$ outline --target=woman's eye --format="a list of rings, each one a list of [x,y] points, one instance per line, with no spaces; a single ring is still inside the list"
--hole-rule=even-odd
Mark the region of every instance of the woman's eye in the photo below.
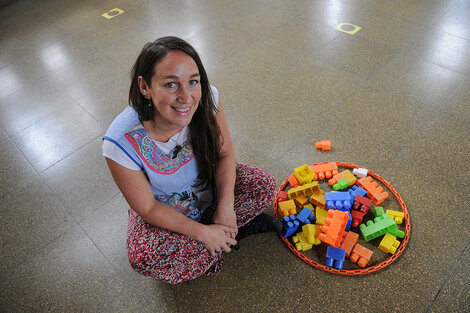
[[[175,88],[176,87],[176,83],[172,82],[169,82],[165,84],[165,87],[170,88]]]
[[[200,82],[197,80],[192,80],[188,83],[192,86],[196,85]]]

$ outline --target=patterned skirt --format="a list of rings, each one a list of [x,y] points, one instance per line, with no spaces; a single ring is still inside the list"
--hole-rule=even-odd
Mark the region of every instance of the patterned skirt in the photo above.
[[[134,270],[146,276],[150,276],[173,284],[194,279],[203,275],[211,276],[219,274],[223,261],[222,255],[211,256],[203,244],[184,235],[156,227],[146,222],[130,208],[127,239],[127,245],[129,261]],[[272,175],[254,166],[238,162],[236,168],[235,201],[235,209],[238,227],[245,225],[271,205],[276,188],[276,182]]]

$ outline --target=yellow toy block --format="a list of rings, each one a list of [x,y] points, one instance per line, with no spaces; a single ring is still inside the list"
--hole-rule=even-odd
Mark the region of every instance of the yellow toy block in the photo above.
[[[311,249],[313,245],[319,245],[321,242],[319,238],[320,230],[320,225],[307,224],[302,227],[302,232],[297,233],[297,235],[293,236],[292,239],[294,243],[297,250],[300,251],[305,251]]]
[[[281,218],[285,217],[286,216],[295,215],[297,214],[296,205],[294,201],[295,200],[286,200],[288,201],[283,201],[278,203],[279,209],[279,214]]]
[[[302,185],[307,184],[313,181],[315,176],[315,174],[306,163],[305,165],[298,167],[294,169],[294,174],[297,179],[300,183]]]
[[[386,214],[390,215],[390,216],[395,220],[396,224],[401,224],[403,221],[404,216],[404,212],[401,212],[393,210],[386,210]]]
[[[388,233],[386,233],[384,237],[380,243],[378,247],[381,250],[386,253],[394,254],[398,248],[400,244],[400,241],[396,240],[396,237]]]
[[[321,192],[319,191],[321,190],[317,181],[313,181],[313,182],[294,188],[289,189],[288,191],[288,195],[289,199],[295,199],[301,197],[305,197],[312,194],[317,193]]]
[[[315,212],[316,212],[315,217],[316,215],[316,224],[319,225],[324,225],[325,223],[325,218],[328,218],[328,211],[317,206]]]
[[[299,197],[294,199],[295,203],[299,208],[303,208],[308,202],[309,204],[309,201],[307,197]]]
[[[310,200],[310,202],[314,205],[323,209],[326,208],[326,205],[324,197],[324,193],[323,191],[320,193],[316,193],[311,195]]]
[[[348,181],[349,185],[349,186],[353,186],[357,181],[357,177],[355,175],[354,176],[350,170],[345,170],[341,173],[343,173],[343,177]]]

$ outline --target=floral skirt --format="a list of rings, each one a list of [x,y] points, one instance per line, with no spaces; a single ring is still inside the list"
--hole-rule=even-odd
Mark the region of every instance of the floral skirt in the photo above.
[[[203,275],[211,276],[219,274],[223,261],[221,254],[212,257],[203,244],[184,235],[156,227],[146,222],[130,208],[127,239],[127,245],[129,261],[134,270],[144,275],[153,277],[173,284],[194,279]],[[272,175],[254,166],[242,163],[237,163],[236,170],[235,199],[235,209],[238,227],[245,225],[271,205],[276,188],[276,182]]]

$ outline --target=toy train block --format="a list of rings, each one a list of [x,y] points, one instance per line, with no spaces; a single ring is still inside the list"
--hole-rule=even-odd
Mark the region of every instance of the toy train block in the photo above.
[[[319,149],[325,151],[329,151],[331,148],[331,141],[329,140],[323,140],[319,142],[316,142],[316,149]]]
[[[293,174],[292,174],[288,177],[288,181],[291,187],[294,188],[300,186],[300,183],[299,182],[295,176],[294,172]]]
[[[355,175],[357,176],[355,177],[361,178],[366,177],[368,173],[368,170],[364,168],[355,168],[352,173]]]
[[[310,167],[315,174],[315,176],[314,180],[323,180],[326,178],[330,178],[338,173],[338,168],[335,162],[325,162],[314,165],[310,165]]]
[[[309,165],[305,164],[305,165],[298,167],[294,169],[294,174],[298,181],[301,185],[307,184],[313,181],[315,177],[315,173],[310,169]]]
[[[284,216],[296,215],[297,213],[296,206],[294,200],[286,200],[288,201],[283,201],[278,203],[279,212],[279,216],[282,218],[286,217]]]
[[[393,210],[386,210],[386,214],[390,215],[394,219],[397,224],[401,224],[403,222],[404,216],[404,212],[401,212]]]
[[[357,185],[360,187],[364,188],[367,192],[368,197],[373,200],[373,202],[377,205],[382,203],[385,199],[389,197],[389,194],[386,192],[380,187],[378,187],[377,182],[373,181],[372,177],[368,176],[362,178],[357,181]]]
[[[345,233],[345,237],[344,235],[341,243],[340,248],[345,250],[346,252],[345,256],[349,258],[349,257],[353,249],[357,243],[359,238],[359,234],[358,234],[351,231]]]
[[[398,229],[397,225],[392,217],[386,214],[380,215],[382,216],[377,216],[374,220],[370,220],[365,224],[360,224],[359,228],[365,240],[369,241],[380,236],[386,234],[384,233],[389,233],[397,237],[402,238],[404,237],[404,232]]]
[[[362,222],[365,215],[366,214],[360,211],[355,210],[351,210],[352,222],[351,226],[354,227],[358,227]]]
[[[374,253],[370,250],[359,244],[356,244],[350,256],[350,260],[353,264],[357,262],[358,266],[362,268],[366,266],[373,254]]]
[[[349,214],[346,212],[335,210],[328,210],[328,216],[325,220],[325,224],[321,228],[321,233],[319,236],[320,240],[331,246],[335,247],[339,247],[341,242],[344,231],[348,221]]]
[[[396,240],[396,237],[388,233],[387,233],[382,240],[379,245],[378,248],[386,253],[394,254],[398,248],[400,244],[400,241]]]
[[[278,204],[280,202],[287,201],[288,199],[288,195],[286,191],[280,191],[277,196],[276,202],[277,200]]]
[[[335,208],[342,211],[346,210],[350,210],[352,205],[351,206],[350,196],[348,192],[329,192],[325,193],[325,199],[326,205],[329,209],[333,209]]]
[[[354,210],[360,211],[366,214],[368,213],[372,204],[372,200],[369,199],[360,195],[356,195],[352,208]]]
[[[329,185],[332,186],[336,184],[342,179],[346,179],[349,185],[350,186],[354,186],[357,181],[357,180],[356,176],[353,175],[350,170],[347,169],[333,176],[328,182]]]
[[[324,193],[315,193],[310,196],[310,202],[314,205],[323,209],[326,208],[325,198],[324,197]]]
[[[329,246],[327,249],[326,254],[326,258],[325,265],[330,267],[334,267],[338,269],[342,269],[344,263],[346,251],[343,249]]]
[[[313,213],[313,208],[310,204],[310,207],[306,206],[303,209],[296,217],[301,223],[306,224],[310,224],[315,223],[315,217]]]
[[[353,185],[349,191],[348,189],[348,193],[349,193],[351,198],[351,202],[354,202],[355,196],[358,194],[362,196],[366,196],[367,195],[367,191],[361,187],[354,185],[354,187]]]
[[[302,227],[302,231],[293,236],[292,239],[295,246],[298,251],[305,251],[311,249],[313,245],[317,245],[321,243],[319,238],[320,232],[320,225],[307,224]]]
[[[294,199],[300,197],[305,197],[312,194],[316,193],[320,193],[320,188],[318,182],[314,181],[313,182],[294,188],[289,189],[288,191],[288,195],[289,199]]]
[[[325,225],[325,219],[328,218],[328,211],[324,209],[317,206],[315,212],[316,220],[316,224],[319,225]]]

